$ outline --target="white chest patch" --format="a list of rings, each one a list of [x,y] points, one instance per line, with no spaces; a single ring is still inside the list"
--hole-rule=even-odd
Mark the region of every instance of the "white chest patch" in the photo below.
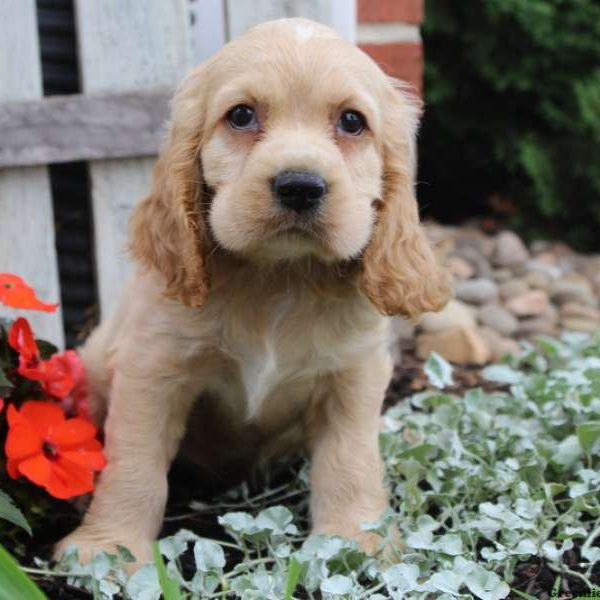
[[[297,322],[293,316],[299,306],[294,302],[281,302],[270,311],[271,316],[259,339],[253,336],[247,339],[239,336],[233,346],[238,361],[243,387],[246,393],[246,401],[248,416],[256,415],[263,402],[278,388],[293,378],[315,376],[319,371],[323,358],[314,346],[319,341],[315,339],[314,324],[305,324],[302,335],[290,325]]]
[[[281,362],[278,358],[274,346],[268,342],[262,352],[255,348],[253,352],[244,353],[240,364],[242,381],[246,394],[246,398],[249,416],[256,414],[262,402],[277,386],[284,376]]]
[[[245,335],[243,329],[236,330],[236,335],[228,339],[228,353],[238,364],[241,387],[245,390],[247,415],[250,419],[259,412],[263,403],[274,393],[285,393],[286,386],[300,380],[308,382],[321,375],[354,365],[363,357],[365,352],[373,352],[386,345],[389,339],[389,325],[378,317],[361,327],[356,326],[359,319],[349,311],[345,319],[338,314],[298,314],[296,305],[284,303],[272,311],[272,318],[260,336]]]

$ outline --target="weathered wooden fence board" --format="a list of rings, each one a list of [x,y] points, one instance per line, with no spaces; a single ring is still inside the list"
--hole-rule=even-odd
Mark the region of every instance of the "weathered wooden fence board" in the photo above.
[[[44,301],[60,301],[57,258],[55,244],[52,204],[48,175],[45,167],[0,169],[0,272],[13,272],[22,276],[36,289]],[[41,97],[42,91],[35,0],[13,0],[0,2],[0,23],[5,25],[0,36],[0,102],[30,100]],[[26,312],[37,335],[62,346],[64,342],[61,309],[54,313]],[[1,316],[15,317],[16,312],[0,307]]]
[[[190,32],[191,58],[193,65],[198,64],[219,50],[227,42],[227,29],[224,0],[203,0],[199,1],[191,0],[190,7]]]
[[[83,92],[89,94],[111,94],[163,87],[175,87],[189,67],[190,46],[187,2],[183,0],[99,0],[76,0],[80,63]],[[152,160],[144,159],[96,161],[90,164],[90,171],[95,224],[96,256],[101,315],[106,316],[113,306],[125,279],[129,266],[124,250],[126,243],[126,223],[129,212],[138,199],[149,192]]]
[[[139,156],[152,156],[156,154],[168,114],[168,102],[174,90],[102,96],[73,95],[48,97],[42,100],[0,104],[0,167],[35,165],[82,160]]]
[[[224,0],[227,8],[226,12],[228,20],[228,38],[231,39],[241,34],[250,27],[263,21],[280,18],[300,16],[318,21],[333,27],[344,37],[353,43],[355,39],[356,17],[356,0],[283,0],[276,2],[272,0]]]
[[[149,177],[156,158],[144,158],[124,159],[116,161],[98,161],[93,168],[93,215],[95,226],[98,278],[100,285],[101,312],[105,316],[119,296],[128,271],[129,261],[127,254],[128,224],[132,208],[139,198],[147,193],[149,186]]]

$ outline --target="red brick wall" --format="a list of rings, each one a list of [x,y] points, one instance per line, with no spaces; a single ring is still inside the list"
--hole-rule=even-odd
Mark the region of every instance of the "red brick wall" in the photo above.
[[[422,88],[423,57],[422,46],[418,28],[423,19],[424,0],[357,0],[358,23],[357,38],[359,46],[366,52],[389,74],[412,84],[420,93]]]
[[[415,24],[420,24],[423,19],[423,0],[358,0],[358,22],[401,22]]]

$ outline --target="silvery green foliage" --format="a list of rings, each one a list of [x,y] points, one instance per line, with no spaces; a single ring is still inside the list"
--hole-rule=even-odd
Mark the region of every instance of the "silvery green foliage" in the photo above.
[[[428,378],[430,384],[439,389],[444,389],[445,387],[453,385],[452,370],[453,372],[452,366],[441,356],[433,351],[424,364],[423,370]]]
[[[387,541],[399,530],[405,546],[393,564],[367,557],[353,541],[327,536],[308,536],[298,526],[306,516],[303,509],[272,506],[256,511],[259,504],[307,491],[305,474],[281,488],[252,499],[241,487],[239,509],[218,518],[230,540],[225,541],[203,539],[185,529],[159,542],[169,575],[179,583],[184,598],[240,598],[244,600],[284,600],[292,565],[301,572],[295,593],[310,598],[359,600],[439,599],[474,598],[494,600],[505,598],[517,563],[536,555],[558,573],[565,572],[564,555],[577,544],[581,552],[580,577],[589,582],[592,567],[600,558],[600,390],[600,339],[571,334],[558,340],[543,338],[516,363],[489,367],[482,372],[489,381],[499,383],[495,392],[473,389],[458,398],[438,390],[419,393],[387,411],[380,443],[392,496],[392,508],[377,523],[364,523],[364,529],[380,534]],[[100,598],[113,598],[118,592],[135,600],[159,599],[160,591],[156,567],[150,563],[128,579],[119,567],[118,557],[103,554],[83,568],[71,552],[58,568],[69,573],[69,581],[86,587]],[[430,360],[429,370],[439,388],[451,382],[451,372],[437,360]],[[180,561],[185,554],[193,557],[193,574],[184,576]],[[226,500],[230,507],[236,495],[229,494]]]

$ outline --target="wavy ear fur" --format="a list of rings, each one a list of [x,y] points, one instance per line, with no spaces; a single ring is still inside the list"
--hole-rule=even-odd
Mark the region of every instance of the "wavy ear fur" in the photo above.
[[[202,172],[199,156],[202,134],[202,121],[203,110],[197,97],[189,101],[185,83],[173,102],[173,119],[164,148],[154,168],[152,193],[138,204],[131,218],[131,254],[145,267],[158,271],[164,279],[166,296],[179,300],[188,306],[199,307],[205,302],[209,287],[209,276],[207,264],[208,240],[201,203],[203,190]]]
[[[450,293],[449,279],[446,272],[438,265],[432,249],[419,222],[418,207],[414,192],[415,153],[415,138],[420,107],[398,84],[388,87],[384,108],[385,117],[383,151],[384,161],[383,184],[383,194],[373,234],[363,256],[362,289],[381,313],[389,315],[401,315],[412,319],[423,312],[439,310],[445,305]]]

